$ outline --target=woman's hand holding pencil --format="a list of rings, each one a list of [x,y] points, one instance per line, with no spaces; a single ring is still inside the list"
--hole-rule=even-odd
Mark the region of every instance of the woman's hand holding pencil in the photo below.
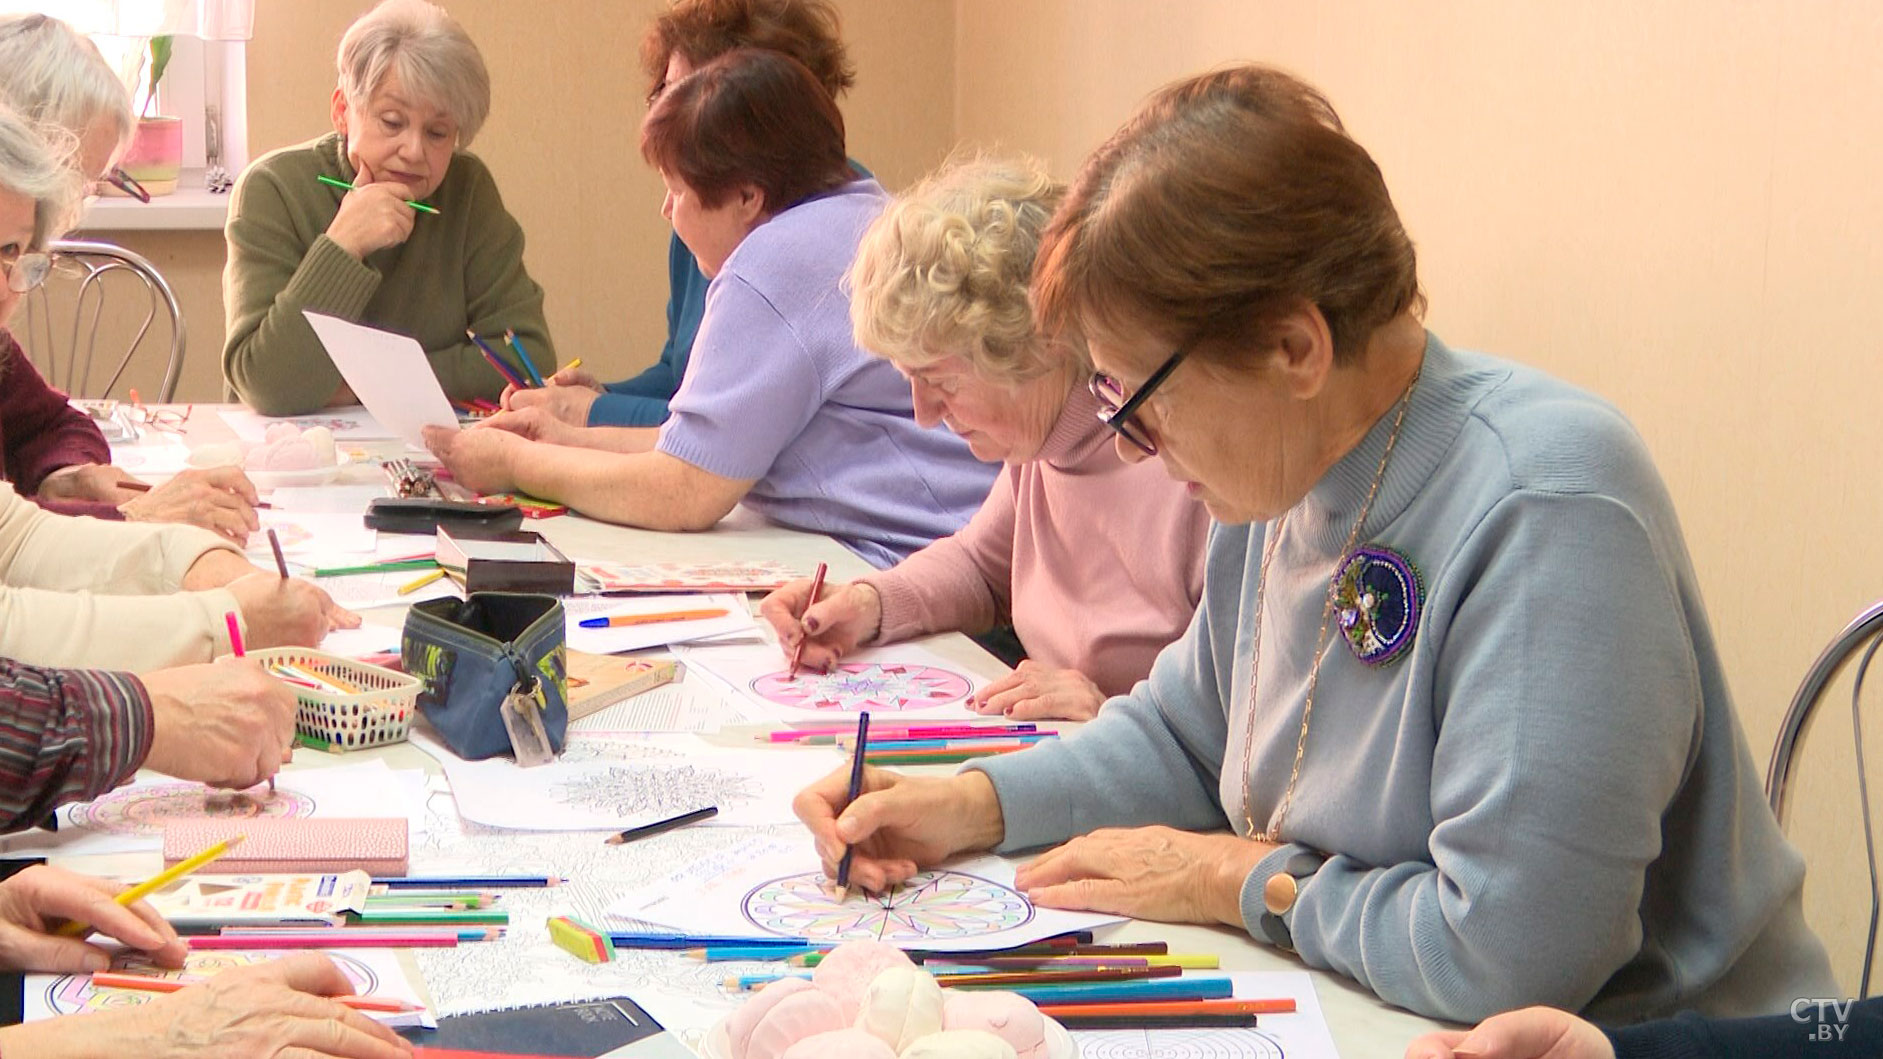
[[[92,930],[144,952],[160,966],[181,967],[186,950],[173,928],[142,899],[122,904],[116,898],[125,888],[109,881],[42,865],[29,868],[0,883],[0,967],[13,970],[58,973],[94,972],[109,967],[110,955],[103,949],[85,942],[82,936],[59,933],[49,926],[58,921],[89,925]]]
[[[876,639],[881,623],[881,599],[874,587],[862,582],[831,586],[813,578],[792,581],[771,592],[761,603],[759,615],[773,626],[788,659],[796,655],[799,664],[819,672],[827,671],[835,662]]]
[[[1004,836],[1004,820],[991,782],[981,773],[972,771],[949,777],[911,776],[866,766],[862,770],[858,798],[850,799],[852,765],[847,763],[797,794],[792,808],[810,830],[826,876],[836,879],[847,852],[851,854],[847,885],[876,893],[956,853],[993,848]]]

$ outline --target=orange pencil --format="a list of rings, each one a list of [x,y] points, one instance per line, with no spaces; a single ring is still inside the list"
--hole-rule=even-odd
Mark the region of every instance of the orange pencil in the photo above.
[[[815,570],[804,611],[799,614],[800,625],[811,607],[815,603],[827,574],[827,563],[820,562]],[[795,678],[799,669],[805,641],[804,632],[801,627],[801,637],[790,659],[788,678]]]
[[[671,611],[642,614],[616,615],[581,620],[578,624],[583,628],[599,628],[622,627],[671,622],[704,620],[726,616],[730,612],[724,608],[706,608],[702,609]]]
[[[1041,1004],[1038,1009],[1047,1016],[1122,1015],[1259,1014],[1285,1014],[1296,1012],[1296,1001],[1292,998],[1266,998],[1262,999],[1229,999],[1190,1001],[1157,1001],[1130,1003]]]

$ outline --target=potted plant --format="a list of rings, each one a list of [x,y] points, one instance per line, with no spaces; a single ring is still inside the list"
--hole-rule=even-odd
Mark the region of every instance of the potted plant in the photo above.
[[[175,191],[181,168],[183,139],[181,118],[166,116],[149,116],[155,104],[158,86],[170,62],[173,40],[169,34],[151,37],[140,69],[147,72],[143,87],[144,105],[131,144],[120,167],[154,196],[171,194]]]

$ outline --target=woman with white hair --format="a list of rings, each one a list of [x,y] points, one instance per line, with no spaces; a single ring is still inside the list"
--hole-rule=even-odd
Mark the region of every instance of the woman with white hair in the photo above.
[[[112,463],[109,445],[90,417],[68,405],[66,395],[49,386],[12,336],[0,329],[0,451],[6,477],[22,495],[57,513],[117,520],[192,523],[240,542],[257,526],[254,487],[239,470],[187,471],[152,489]],[[114,164],[134,128],[128,93],[94,45],[63,22],[37,14],[0,17],[0,102],[68,145],[66,161],[90,189],[107,182],[142,193]],[[0,177],[11,191],[42,203],[32,241],[39,250],[61,234],[71,212],[50,205],[63,190],[64,178],[53,169],[44,181],[31,178],[16,164]],[[23,294],[37,284],[43,273],[25,270],[14,276],[4,297],[3,329]]]
[[[1014,672],[976,693],[975,708],[1020,719],[1090,719],[1108,696],[1124,693],[1148,674],[1157,653],[1183,633],[1202,591],[1208,512],[1154,464],[1121,460],[1077,358],[1066,355],[1036,329],[1027,288],[1040,238],[1064,190],[1035,160],[986,158],[949,165],[897,197],[864,235],[848,277],[852,319],[859,344],[895,365],[909,381],[916,418],[924,427],[944,422],[982,459],[1006,465],[984,504],[963,530],[935,542],[892,568],[844,585],[832,584],[807,611],[810,581],[792,582],[770,595],[761,607],[788,652],[803,644],[802,661],[821,668],[859,647],[944,631],[985,632],[1009,617],[1029,657]]]
[[[543,293],[523,266],[524,236],[483,163],[466,151],[490,111],[490,79],[478,49],[455,20],[426,0],[386,0],[349,27],[338,50],[338,85],[331,99],[332,132],[316,140],[268,154],[248,167],[234,190],[227,225],[225,378],[240,398],[265,415],[293,415],[355,400],[303,315],[303,309],[409,335],[420,341],[448,397],[497,399],[506,384],[467,335],[514,335],[536,370],[548,375],[557,363],[543,314]],[[519,377],[528,377],[516,355],[494,343]]]

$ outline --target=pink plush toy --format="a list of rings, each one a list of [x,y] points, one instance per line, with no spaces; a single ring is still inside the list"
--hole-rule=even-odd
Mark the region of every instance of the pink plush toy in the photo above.
[[[781,1059],[897,1059],[896,1052],[878,1038],[860,1029],[845,1029],[815,1035],[802,1039],[786,1050]]]
[[[1049,1059],[1051,1052],[1046,1033],[1045,1018],[1032,1002],[1011,991],[953,991],[947,994],[942,1015],[943,1028],[947,1030],[979,1030],[1001,1037],[1014,1051],[1018,1059]]]
[[[782,978],[768,984],[729,1016],[726,1024],[732,1059],[742,1059],[746,1055],[751,1037],[759,1022],[776,1006],[789,996],[814,990],[810,981],[799,978]]]
[[[949,1030],[927,1036],[915,1042],[901,1053],[900,1059],[1017,1059],[1015,1051],[1001,1038],[992,1034],[975,1030]]]
[[[897,947],[876,941],[855,941],[845,943],[827,953],[814,969],[813,980],[816,986],[837,1001],[847,1025],[856,1022],[864,992],[877,975],[886,970],[913,967],[912,961]]]
[[[776,1003],[752,1028],[743,1056],[735,1052],[735,1059],[780,1059],[791,1046],[806,1038],[847,1028],[836,1001],[824,992],[814,989],[796,992]]]

